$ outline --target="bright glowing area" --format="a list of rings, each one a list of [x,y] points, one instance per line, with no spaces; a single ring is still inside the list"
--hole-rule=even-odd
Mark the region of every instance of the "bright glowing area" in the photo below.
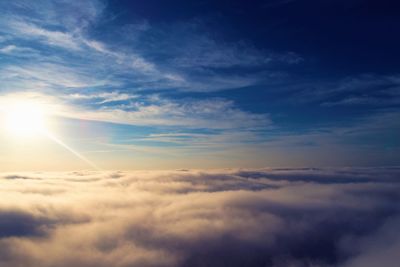
[[[15,102],[17,103],[12,103],[6,106],[4,110],[5,122],[4,126],[6,130],[14,136],[19,137],[31,137],[35,135],[39,134],[45,131],[45,116],[43,108],[39,105],[34,103],[26,102]]]
[[[54,115],[48,104],[38,102],[28,99],[10,98],[5,101],[0,101],[0,110],[2,117],[1,127],[13,137],[19,140],[29,139],[35,136],[39,136],[44,137],[62,147],[80,159],[88,164],[93,168],[97,170],[101,170],[96,165],[77,151],[72,148],[65,143],[54,134],[51,132],[46,123],[46,117],[53,114]]]

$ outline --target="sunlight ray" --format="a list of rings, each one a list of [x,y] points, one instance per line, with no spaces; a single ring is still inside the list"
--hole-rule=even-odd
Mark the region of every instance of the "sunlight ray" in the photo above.
[[[81,154],[70,147],[61,140],[51,133],[48,131],[44,130],[40,132],[48,138],[64,148],[80,159],[85,162],[93,168],[98,171],[101,171],[101,167],[100,169],[98,166],[88,159]]]

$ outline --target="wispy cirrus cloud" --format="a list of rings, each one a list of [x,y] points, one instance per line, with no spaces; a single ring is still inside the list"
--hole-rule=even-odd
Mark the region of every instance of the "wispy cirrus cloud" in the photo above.
[[[177,74],[161,72],[156,65],[138,54],[128,50],[114,47],[110,48],[101,41],[90,38],[88,33],[103,9],[103,6],[93,1],[88,1],[88,5],[83,4],[76,6],[72,3],[48,1],[44,1],[41,6],[48,9],[48,14],[41,14],[36,6],[27,3],[12,5],[7,7],[8,14],[0,21],[3,27],[2,31],[8,35],[10,46],[15,42],[30,42],[36,50],[46,51],[47,47],[64,49],[65,52],[55,50],[51,52],[58,55],[56,58],[49,56],[47,52],[41,54],[40,60],[45,62],[50,61],[54,64],[58,64],[64,66],[74,66],[79,65],[81,69],[85,69],[86,76],[96,76],[96,72],[102,72],[106,71],[114,75],[114,83],[126,82],[128,77],[121,79],[115,78],[121,74],[126,76],[129,71],[133,72],[132,77],[143,82],[169,80],[178,81]],[[78,12],[83,14],[75,14],[75,8],[79,8],[83,10]],[[64,13],[58,18],[59,13]]]
[[[21,93],[11,93],[0,96],[0,103],[18,99],[26,99],[39,102],[42,106],[50,106],[49,115],[55,115],[67,118],[122,124],[144,126],[177,126],[190,129],[252,129],[263,128],[271,126],[272,122],[268,116],[264,114],[256,114],[243,111],[235,107],[234,102],[223,99],[191,100],[183,100],[179,101],[161,97],[157,95],[144,96],[127,94],[116,92],[106,92],[89,95],[71,94],[67,95],[63,94],[55,94],[49,95],[33,92],[23,92]],[[76,102],[84,101],[80,104]]]
[[[26,47],[21,47],[13,45],[7,45],[5,46],[0,48],[0,53],[3,54],[17,56],[17,57],[26,55],[26,56],[30,55],[35,54],[36,51],[33,49]]]
[[[79,68],[75,68],[68,66],[63,66],[59,64],[49,63],[37,63],[33,64],[16,66],[9,66],[5,67],[0,75],[2,75],[4,83],[3,88],[7,85],[7,83],[21,84],[20,90],[24,90],[23,85],[27,83],[28,87],[30,82],[37,83],[41,83],[42,87],[36,88],[40,91],[44,89],[50,89],[83,88],[100,86],[108,83],[103,80],[99,77],[95,77],[86,75],[85,71]]]
[[[96,24],[101,16],[106,16],[105,7],[101,2],[93,1],[83,4],[76,5],[72,3],[45,1],[37,6],[23,1],[16,4],[10,5],[5,9],[8,15],[2,19],[3,31],[17,41],[21,40],[32,42],[38,50],[48,47],[65,49],[67,54],[55,51],[61,58],[57,61],[63,65],[76,65],[85,62],[88,75],[106,71],[113,77],[115,83],[123,84],[143,90],[151,90],[170,89],[186,91],[216,91],[251,86],[264,83],[266,77],[273,76],[273,72],[269,74],[247,71],[230,75],[214,72],[214,68],[228,68],[243,67],[247,68],[264,67],[271,63],[278,62],[285,64],[296,64],[303,60],[300,56],[292,52],[282,53],[275,53],[256,49],[247,43],[229,44],[218,41],[203,33],[199,27],[189,24],[177,24],[167,28],[146,23],[146,35],[141,35],[135,40],[127,38],[122,42],[117,43],[93,38],[90,32],[96,29]],[[134,35],[138,31],[143,31],[143,27],[134,27],[127,25],[125,35]],[[149,38],[160,40],[148,46]],[[180,50],[176,47],[175,43],[180,43]],[[45,55],[41,54],[41,59],[45,61]],[[80,10],[77,15],[73,10]],[[40,10],[48,9],[47,13]],[[114,34],[116,38],[122,37]]]
[[[361,126],[370,133],[363,119],[369,117],[373,123],[380,121],[374,116],[388,108],[398,109],[399,80],[396,74],[388,75],[369,74],[327,79],[314,77],[309,68],[312,63],[295,51],[276,51],[263,44],[257,45],[247,38],[226,38],[222,29],[211,29],[213,16],[191,18],[165,23],[131,12],[129,20],[121,19],[124,15],[114,13],[114,3],[103,1],[87,1],[80,3],[64,1],[40,1],[36,3],[21,0],[10,3],[0,3],[4,15],[0,19],[0,90],[4,101],[10,93],[30,94],[34,93],[45,102],[51,97],[55,113],[61,117],[127,126],[138,126],[144,133],[132,143],[122,145],[136,146],[148,144],[174,145],[188,148],[214,148],[226,151],[231,147],[248,151],[246,155],[267,155],[269,150],[282,147],[286,156],[289,146],[320,149],[319,154],[324,154],[321,148],[344,147],[347,142],[366,144],[373,137],[363,134],[364,140],[355,142],[355,137],[349,133],[356,128],[359,135]],[[380,128],[381,134],[388,134],[395,131],[393,123]],[[133,135],[127,127],[121,138],[113,138],[114,146],[116,139],[130,140]],[[343,110],[349,111],[341,116],[330,115]],[[333,125],[338,121],[347,125]],[[359,113],[353,111],[362,105]],[[192,136],[183,137],[182,132]],[[352,122],[355,127],[346,127]],[[280,1],[272,1],[273,6]]]
[[[271,121],[267,114],[257,114],[239,109],[232,100],[214,98],[198,100],[174,100],[170,98],[159,99],[140,94],[147,91],[165,90],[206,92],[251,86],[261,81],[260,75],[251,73],[224,75],[216,74],[211,68],[229,68],[237,66],[251,67],[268,64],[271,60],[284,61],[290,64],[302,60],[299,56],[292,54],[266,54],[243,43],[236,45],[223,44],[195,30],[190,34],[190,28],[174,25],[176,31],[147,23],[145,27],[128,27],[130,31],[144,31],[150,36],[157,36],[163,49],[154,47],[158,42],[154,43],[151,50],[143,50],[136,40],[131,42],[127,39],[117,44],[103,38],[94,38],[91,32],[95,30],[100,18],[107,16],[106,7],[102,2],[90,1],[83,3],[72,3],[61,1],[43,1],[35,5],[27,1],[18,1],[9,5],[3,3],[5,15],[0,22],[3,27],[1,31],[8,36],[2,52],[10,54],[16,53],[20,43],[32,47],[31,59],[37,60],[35,64],[23,60],[16,62],[14,57],[2,63],[3,67],[0,73],[3,83],[2,92],[10,92],[17,88],[22,92],[40,92],[44,95],[54,95],[66,111],[62,113],[69,117],[106,122],[146,126],[171,126],[191,128],[232,129],[269,127]],[[157,53],[164,51],[167,58],[157,58]],[[181,50],[176,50],[175,42],[181,43]],[[164,38],[170,33],[174,33],[175,38]],[[196,38],[181,39],[183,35]],[[210,57],[202,57],[206,52]],[[24,54],[30,55],[27,49]]]
[[[80,41],[78,38],[69,33],[60,31],[53,31],[47,30],[38,26],[34,24],[20,21],[16,21],[9,24],[9,25],[14,34],[18,34],[19,39],[20,37],[29,39],[32,38],[44,43],[44,44],[52,46],[58,46],[70,50],[78,50],[82,47],[79,45]]]
[[[115,91],[113,92],[105,92],[94,94],[82,94],[76,93],[65,96],[66,99],[77,100],[94,100],[96,104],[102,104],[114,102],[125,101],[134,99],[138,97],[138,96],[125,93],[120,93]]]
[[[390,75],[365,74],[346,77],[338,80],[313,81],[297,80],[295,78],[293,84],[284,88],[278,87],[282,90],[286,90],[291,96],[287,98],[287,101],[293,104],[314,103],[326,107],[360,105],[367,105],[385,108],[389,106],[398,104],[399,98],[399,94],[400,82],[398,74]]]
[[[181,101],[176,101],[168,99],[164,99],[150,100],[150,102],[142,102],[138,99],[137,101],[133,101],[127,105],[107,107],[91,111],[89,110],[82,110],[76,115],[83,119],[95,120],[136,125],[152,125],[179,126],[191,128],[230,129],[236,129],[252,127],[267,127],[271,122],[267,115],[263,114],[255,114],[243,111],[234,107],[234,102],[219,99],[215,99],[195,101],[191,100]]]

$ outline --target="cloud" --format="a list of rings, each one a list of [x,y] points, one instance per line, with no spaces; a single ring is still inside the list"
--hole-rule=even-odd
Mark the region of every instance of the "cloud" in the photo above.
[[[376,74],[362,74],[347,77],[337,80],[319,80],[311,82],[298,80],[292,77],[294,84],[280,89],[291,92],[287,100],[291,103],[299,104],[312,103],[316,103],[323,107],[340,108],[344,106],[367,107],[382,108],[393,107],[399,105],[400,87],[399,74],[388,75]]]
[[[249,130],[269,129],[272,124],[269,114],[259,114],[243,109],[230,99],[194,95],[188,100],[186,92],[210,92],[251,86],[262,83],[266,79],[273,79],[274,73],[247,70],[247,69],[269,67],[271,62],[288,65],[301,61],[301,57],[291,52],[278,53],[260,50],[245,42],[225,42],[207,34],[207,28],[193,22],[175,24],[170,26],[153,24],[149,21],[137,19],[130,21],[128,25],[119,25],[106,2],[93,0],[77,3],[61,0],[51,1],[44,0],[34,4],[30,1],[18,0],[11,3],[0,3],[0,7],[4,14],[0,20],[2,38],[0,52],[5,59],[0,64],[0,78],[2,82],[0,102],[7,101],[10,93],[24,95],[34,93],[45,101],[51,97],[53,115],[84,120],[90,120],[147,127],[163,127],[167,131],[174,131],[170,128],[212,130],[244,130],[245,132],[218,133],[213,136],[213,140],[201,140],[195,145],[199,147],[201,143],[215,144],[229,139],[231,144],[234,139],[242,141],[250,137],[254,141],[254,135]],[[245,68],[246,71],[229,71],[235,68]],[[223,69],[222,74],[214,70]],[[172,93],[176,94],[171,97],[165,96]]]
[[[135,80],[144,87],[147,83],[158,84],[158,87],[168,88],[179,81],[183,81],[179,74],[160,70],[157,64],[148,60],[130,48],[130,44],[117,46],[90,38],[90,32],[94,30],[99,18],[103,13],[105,7],[103,1],[85,1],[85,3],[71,3],[67,1],[42,1],[37,5],[33,5],[29,2],[22,0],[7,4],[2,2],[1,6],[5,11],[5,15],[0,21],[4,33],[8,35],[8,46],[3,47],[0,52],[5,53],[16,52],[16,43],[26,43],[31,49],[31,59],[40,62],[45,65],[50,65],[57,69],[65,68],[64,75],[72,75],[77,67],[89,79],[99,79],[98,74],[106,72],[108,77],[113,79],[107,86],[114,86],[118,84],[134,83]],[[3,63],[11,68],[15,67],[11,60]],[[39,72],[43,70],[43,66],[36,66],[35,71]],[[25,53],[27,58],[30,52],[25,49]],[[19,62],[18,66],[25,65],[24,62]],[[122,78],[121,74],[130,78]],[[40,51],[40,58],[36,55]]]
[[[400,222],[400,217],[397,216],[390,219],[373,234],[359,238],[350,238],[345,241],[345,245],[353,250],[356,256],[347,262],[345,266],[348,267],[370,267],[382,265],[389,267],[395,267],[398,263],[398,252],[400,248],[400,234],[399,236],[398,226]]]
[[[11,210],[13,211],[0,211],[0,238],[14,237],[29,236],[41,235],[42,233],[41,228],[47,227],[50,222],[45,218],[35,218],[32,214],[25,212],[20,212]]]
[[[139,53],[155,60],[159,68],[163,70],[172,70],[181,77],[180,82],[173,84],[172,88],[182,91],[209,92],[227,90],[267,84],[283,73],[286,67],[300,63],[304,60],[301,56],[291,51],[283,52],[278,52],[260,49],[250,43],[243,40],[237,40],[233,42],[228,42],[211,34],[207,25],[214,23],[204,18],[199,18],[191,20],[163,25],[156,24],[147,27],[145,33],[136,27],[126,27],[122,37],[131,42]],[[134,41],[128,36],[136,36]],[[159,42],[154,42],[155,38]]]
[[[38,178],[34,178],[29,176],[19,175],[8,175],[3,178],[8,179],[40,179]]]
[[[164,98],[158,95],[150,95],[146,96],[136,95],[119,92],[110,92],[104,91],[91,94],[84,94],[76,93],[70,94],[56,93],[51,95],[39,93],[32,91],[13,93],[0,95],[0,103],[6,104],[11,101],[16,101],[20,100],[36,103],[46,109],[47,115],[55,115],[67,118],[115,123],[122,124],[144,126],[179,126],[190,129],[253,129],[271,127],[272,123],[268,115],[248,112],[237,108],[234,102],[225,99],[217,98],[203,100],[187,99],[180,101],[172,99]],[[29,70],[22,70],[25,72],[38,77],[38,79],[47,79],[51,82],[52,77],[44,72],[43,73],[29,72]],[[230,133],[230,137],[240,137],[241,133]],[[80,82],[68,81],[70,86],[76,86]]]
[[[44,0],[34,3],[27,0],[20,0],[7,3],[1,3],[1,7],[4,11],[7,21],[11,18],[20,18],[20,19],[54,26],[58,26],[66,29],[69,31],[84,30],[98,19],[102,13],[105,6],[103,1],[92,0],[78,3],[68,1],[60,0],[55,1],[51,0]]]
[[[18,33],[23,36],[28,37],[32,37],[44,42],[49,45],[59,46],[63,48],[74,50],[79,50],[80,48],[78,41],[74,36],[68,33],[60,31],[52,31],[41,28],[35,25],[22,22],[13,22],[11,28]]]
[[[3,198],[0,208],[0,266],[26,266],[61,267],[74,265],[78,267],[105,266],[248,266],[343,267],[374,266],[379,263],[395,267],[399,259],[397,251],[399,242],[397,227],[400,210],[397,204],[400,199],[399,168],[366,168],[362,169],[344,168],[340,169],[279,169],[200,171],[193,170],[161,171],[53,173],[23,173],[24,176],[42,178],[38,180],[4,179],[0,190]],[[38,187],[44,190],[60,190],[54,194],[37,192]],[[4,174],[8,176],[21,174]]]
[[[67,99],[78,100],[89,100],[93,99],[97,101],[96,103],[99,104],[103,104],[112,102],[125,101],[133,99],[139,96],[137,96],[124,93],[114,92],[102,92],[104,93],[90,94],[81,94],[77,93],[69,95],[66,97]]]
[[[12,3],[4,3],[0,5],[5,14],[0,23],[2,30],[9,38],[3,52],[9,53],[16,44],[23,43],[36,51],[31,51],[31,60],[41,61],[45,64],[52,64],[59,69],[63,67],[73,69],[78,68],[89,78],[98,79],[103,73],[107,78],[107,87],[117,91],[120,85],[133,91],[162,90],[205,92],[218,91],[264,84],[268,80],[274,80],[281,69],[278,65],[290,65],[300,63],[304,58],[291,51],[279,53],[257,49],[250,43],[238,40],[237,42],[224,42],[207,34],[208,30],[203,21],[178,23],[169,26],[153,25],[143,20],[125,25],[113,25],[114,16],[103,1],[85,1],[85,3],[71,3],[67,1],[42,1],[35,5],[27,1],[19,0]],[[29,60],[29,51],[25,50],[24,54]],[[111,32],[103,32],[102,27],[106,27]],[[4,62],[9,68],[13,62]],[[266,74],[265,68],[270,68]],[[40,51],[40,57],[36,56]]]
[[[24,55],[24,54],[27,55],[28,53],[32,55],[33,54],[36,52],[34,49],[24,47],[20,47],[13,45],[8,45],[1,48],[0,49],[0,53],[3,54],[17,56],[21,56],[21,54]]]
[[[205,35],[192,36],[189,32],[189,37],[185,36],[188,40],[183,44],[184,48],[176,51],[177,54],[173,57],[173,63],[182,68],[206,68],[204,67],[217,68],[254,67],[266,66],[280,61],[289,64],[293,64],[301,62],[303,59],[295,53],[277,54],[258,50],[243,42],[239,42],[236,44],[228,44],[220,43]]]
[[[193,100],[179,101],[157,97],[151,97],[148,102],[138,100],[132,101],[127,105],[106,107],[96,110],[83,110],[75,115],[81,119],[110,122],[115,123],[137,125],[149,125],[180,126],[190,128],[229,129],[266,127],[272,124],[267,114],[257,114],[243,111],[235,107],[234,102],[222,99]],[[68,116],[75,116],[71,114]]]
[[[5,67],[3,71],[0,74],[4,78],[5,84],[19,84],[21,89],[30,89],[23,85],[31,83],[42,85],[37,90],[42,92],[46,89],[50,90],[58,88],[77,88],[102,85],[105,81],[95,79],[94,77],[86,76],[84,70],[77,68],[76,69],[58,64],[48,63],[37,63],[27,65],[13,66]]]

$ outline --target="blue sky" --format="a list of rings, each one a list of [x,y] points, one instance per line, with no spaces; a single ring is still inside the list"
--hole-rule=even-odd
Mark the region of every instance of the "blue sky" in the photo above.
[[[248,1],[23,1],[1,1],[0,36],[0,104],[14,98],[29,98],[51,107],[55,132],[67,143],[104,168],[190,168],[292,166],[350,166],[399,165],[400,103],[400,52],[398,4],[393,1],[312,1],[290,0]],[[17,153],[33,156],[38,147],[30,146]],[[55,150],[46,154],[65,159]],[[56,163],[47,168],[58,169],[64,164]],[[14,161],[3,153],[2,162]],[[0,141],[6,146],[7,142],[4,138]],[[78,161],[70,166],[80,166]]]

